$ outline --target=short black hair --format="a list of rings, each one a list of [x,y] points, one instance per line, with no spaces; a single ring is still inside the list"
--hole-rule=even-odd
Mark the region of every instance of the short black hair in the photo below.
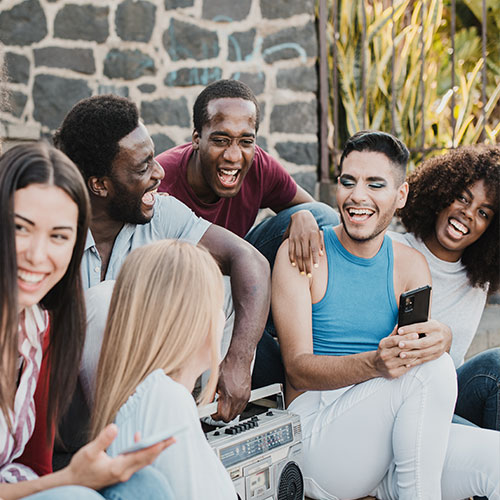
[[[86,180],[93,176],[101,177],[110,175],[112,162],[119,151],[119,141],[139,126],[139,114],[137,106],[129,99],[110,94],[90,97],[79,101],[68,113],[53,138],[55,146],[64,152],[77,166]]]
[[[254,103],[256,108],[256,124],[255,129],[258,130],[260,119],[260,109],[256,97],[250,88],[242,82],[237,80],[223,79],[225,80],[219,80],[208,85],[198,96],[193,107],[193,118],[194,128],[201,137],[202,127],[209,122],[210,118],[207,110],[208,104],[211,100],[223,98],[238,98],[250,101]]]
[[[375,152],[384,154],[397,169],[400,174],[397,179],[400,183],[404,182],[406,175],[406,169],[409,156],[409,152],[404,143],[397,138],[390,134],[385,132],[369,130],[365,130],[356,133],[348,139],[344,147],[340,161],[339,168],[341,173],[343,164],[346,157],[353,151],[364,152]]]

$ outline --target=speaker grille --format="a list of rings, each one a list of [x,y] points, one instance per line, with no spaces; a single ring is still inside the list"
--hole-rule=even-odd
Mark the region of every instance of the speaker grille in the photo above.
[[[280,476],[278,488],[278,500],[302,500],[304,492],[303,478],[299,466],[294,462],[290,460],[283,469]]]

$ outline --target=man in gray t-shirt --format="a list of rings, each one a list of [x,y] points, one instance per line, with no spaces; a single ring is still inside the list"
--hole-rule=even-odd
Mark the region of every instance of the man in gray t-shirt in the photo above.
[[[269,307],[270,293],[269,267],[266,260],[249,244],[229,231],[198,218],[180,202],[168,196],[160,196],[155,193],[163,176],[163,170],[154,158],[154,145],[145,126],[140,122],[137,107],[130,100],[112,95],[101,95],[82,100],[70,110],[54,138],[55,144],[73,160],[82,173],[89,189],[92,212],[89,235],[81,269],[86,288],[106,279],[115,279],[124,259],[133,248],[159,239],[178,238],[204,245],[219,263],[223,274],[230,276],[235,315],[232,339],[227,353],[221,364],[218,387],[219,401],[216,418],[229,421],[244,409],[250,393],[251,372],[250,368],[254,352],[263,330]]]

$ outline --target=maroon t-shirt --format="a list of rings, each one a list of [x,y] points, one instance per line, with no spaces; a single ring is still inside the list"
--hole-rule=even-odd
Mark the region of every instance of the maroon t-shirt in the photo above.
[[[199,200],[187,182],[187,165],[193,150],[191,142],[172,148],[157,156],[156,159],[165,171],[165,176],[161,183],[159,191],[167,192],[181,201],[195,212],[195,214],[211,222],[226,228],[241,237],[245,236],[252,226],[258,213],[259,208],[270,208],[277,212],[288,204],[295,196],[297,189],[296,183],[281,164],[259,147],[255,146],[255,154],[253,162],[247,173],[240,190],[237,195],[231,198],[220,198],[217,202],[208,204]]]

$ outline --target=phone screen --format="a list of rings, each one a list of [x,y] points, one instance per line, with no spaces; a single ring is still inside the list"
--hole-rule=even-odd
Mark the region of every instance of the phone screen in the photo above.
[[[125,454],[135,452],[154,445],[158,443],[171,437],[175,437],[184,432],[188,429],[188,425],[184,423],[156,434],[149,436],[134,444],[122,451],[121,454]]]
[[[428,285],[417,289],[402,293],[400,297],[398,317],[398,326],[400,327],[416,323],[424,322],[428,320],[429,314],[431,287]]]

